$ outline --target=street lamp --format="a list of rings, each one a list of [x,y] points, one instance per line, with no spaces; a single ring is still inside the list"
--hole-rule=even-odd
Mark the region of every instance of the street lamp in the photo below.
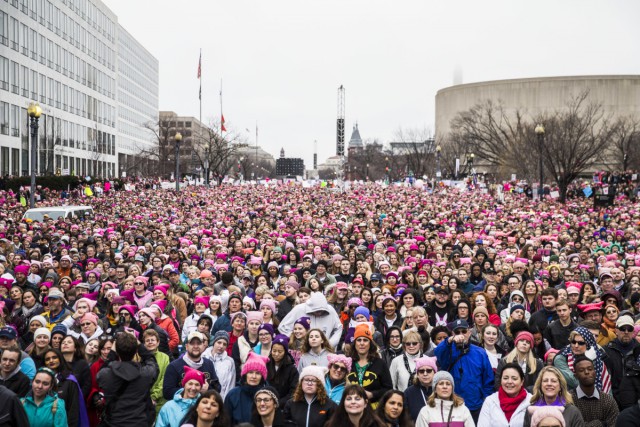
[[[436,176],[438,179],[438,181],[441,177],[440,159],[441,153],[441,147],[442,146],[438,145],[436,147],[436,152],[437,170]]]
[[[36,154],[37,146],[38,126],[38,122],[42,112],[42,110],[38,103],[30,103],[27,110],[30,119],[31,137],[31,154],[30,158],[31,172],[30,199],[30,208],[34,209],[35,199],[34,200],[36,184]]]
[[[208,149],[206,152],[206,157],[204,161],[205,177],[205,184],[207,188],[209,185],[209,162]]]
[[[180,132],[175,133],[175,146],[176,166],[175,164],[176,172],[175,170],[176,178],[176,191],[180,190],[180,178],[179,162],[180,154],[179,149],[180,151],[180,145],[182,140],[182,136]]]
[[[390,175],[389,160],[388,156],[386,157],[385,158],[385,166],[386,178],[387,184],[390,180]]]
[[[543,124],[538,124],[535,128],[535,132],[537,136],[538,143],[539,161],[540,188],[538,189],[539,199],[541,202],[543,198],[543,178],[544,180],[543,173],[543,152],[544,136],[545,130]]]
[[[366,165],[366,178],[365,176],[367,183],[369,179],[369,168],[370,166],[368,162]]]
[[[475,170],[473,167],[475,156],[472,152],[469,156],[468,160],[469,170],[469,174],[471,175],[472,179],[472,184],[475,180]]]

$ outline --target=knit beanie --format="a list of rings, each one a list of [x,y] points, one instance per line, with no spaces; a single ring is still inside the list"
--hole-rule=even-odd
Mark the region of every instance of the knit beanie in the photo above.
[[[201,297],[196,297],[194,301],[194,305],[197,304],[202,304],[206,306],[204,307],[208,307],[209,305],[209,297],[203,296],[199,296]]]
[[[31,318],[29,322],[29,327],[33,321],[36,321],[40,323],[43,327],[47,325],[47,321],[46,320],[43,316],[39,315],[36,315]]]
[[[285,287],[288,286],[292,287],[293,288],[297,291],[300,289],[300,284],[294,280],[287,280],[289,281],[285,282]]]
[[[250,351],[247,360],[242,368],[241,372],[241,376],[245,376],[248,372],[255,371],[259,372],[262,376],[262,380],[266,380],[267,376],[267,369],[266,365],[268,358],[264,357]]]
[[[269,307],[271,310],[274,316],[277,312],[276,305],[276,301],[272,299],[263,299],[260,304],[260,310],[264,307]]]
[[[454,380],[452,376],[449,372],[441,370],[434,374],[433,380],[432,381],[432,385],[434,388],[437,386],[438,382],[445,380],[449,381],[451,383],[452,387],[456,387],[455,386]]]
[[[187,366],[184,366],[184,375],[181,384],[184,388],[188,381],[192,380],[196,380],[201,386],[204,385],[205,379],[204,374],[196,369],[191,368]]]
[[[367,324],[362,323],[364,324],[358,324],[355,328],[354,337],[354,341],[358,339],[360,337],[364,337],[372,341],[374,339],[373,338],[370,326],[367,322]]]
[[[305,367],[304,367],[300,374],[299,379],[301,383],[305,376],[311,376],[317,378],[320,383],[324,385],[325,380],[325,376],[327,372],[327,368],[317,365],[310,365]]]
[[[368,321],[370,318],[370,313],[369,309],[363,306],[359,306],[359,307],[355,309],[354,314],[354,318],[358,316],[359,315],[363,315]]]
[[[95,325],[97,325],[98,321],[98,320],[97,316],[94,313],[88,312],[81,317],[80,324],[87,322],[87,321],[94,324]]]
[[[415,367],[416,371],[423,367],[429,367],[433,369],[436,373],[438,372],[437,363],[437,357],[432,357],[425,356],[415,359]]]
[[[262,312],[263,311],[249,311],[246,313],[247,319],[247,324],[252,321],[257,321],[261,323],[263,322],[264,316]]]
[[[352,359],[342,354],[329,354],[327,357],[329,367],[330,366],[335,363],[340,363],[344,364],[347,369],[348,373],[349,372],[351,371],[352,363]]]
[[[522,310],[524,314],[525,310],[526,311],[524,306],[521,304],[515,304],[511,306],[510,310],[510,314],[512,314],[517,310]]]
[[[473,314],[474,318],[476,314],[481,313],[485,315],[488,319],[489,315],[488,310],[483,306],[479,306],[475,308],[473,312]]]
[[[309,330],[311,326],[310,317],[304,316],[302,317],[301,317],[294,322],[294,326],[295,324],[299,324],[304,327],[307,331]]]
[[[526,331],[520,331],[522,332],[518,333],[514,342],[517,346],[518,341],[525,340],[530,343],[530,347],[533,348],[535,344],[533,335],[530,332]]]
[[[254,397],[261,393],[267,394],[268,395],[272,398],[274,399],[274,406],[277,408],[279,404],[279,398],[277,390],[274,387],[270,386],[265,386],[259,390],[255,393]]]
[[[531,406],[527,409],[531,415],[531,419],[530,423],[531,427],[537,427],[540,423],[540,422],[546,418],[554,418],[560,423],[562,427],[565,427],[565,420],[563,415],[564,407],[560,406]]]
[[[228,345],[229,341],[229,334],[224,330],[220,330],[216,332],[213,338],[212,343],[214,343],[221,339],[227,342]]]
[[[51,331],[49,331],[49,329],[45,327],[43,327],[36,329],[36,331],[34,333],[34,339],[38,337],[39,336],[44,335],[48,337],[49,340],[51,337]]]
[[[259,327],[258,332],[263,331],[267,331],[272,338],[273,338],[274,334],[274,329],[272,325],[267,323],[264,323]]]
[[[67,327],[61,324],[57,324],[59,325],[54,326],[52,330],[51,331],[51,336],[53,336],[55,334],[61,334],[64,336],[68,335],[67,334]]]
[[[281,334],[277,334],[273,339],[272,343],[272,347],[273,349],[273,345],[278,344],[284,347],[285,352],[288,352],[289,338],[288,336]]]

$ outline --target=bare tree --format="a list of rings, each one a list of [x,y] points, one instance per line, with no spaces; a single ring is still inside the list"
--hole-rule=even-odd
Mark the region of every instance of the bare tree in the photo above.
[[[441,137],[436,137],[437,146],[440,146],[440,151],[439,160],[442,178],[448,178],[452,179],[456,178],[456,158],[460,161],[458,172],[458,176],[463,176],[469,173],[469,164],[466,160],[473,150],[468,143],[466,138],[459,134],[459,131],[454,131]],[[436,155],[436,164],[438,159]]]
[[[612,125],[614,131],[612,137],[613,142],[610,147],[609,153],[612,160],[614,168],[624,171],[640,167],[640,122],[638,118],[634,116],[619,117]]]
[[[388,153],[384,151],[383,143],[376,139],[363,141],[363,148],[355,149],[350,151],[345,166],[345,170],[347,174],[346,178],[354,180],[366,180],[367,178],[371,181],[379,180],[385,176],[384,165],[384,160]]]
[[[175,126],[171,126],[171,121],[175,122],[177,116],[172,114],[164,116],[156,121],[147,123],[143,126],[151,133],[153,142],[158,145],[150,147],[145,146],[136,148],[138,152],[137,157],[150,159],[158,163],[158,174],[164,177],[168,177],[173,169],[170,159],[170,155],[173,151],[175,143]]]
[[[404,165],[404,173],[408,174],[412,173],[416,176],[421,177],[427,175],[435,175],[435,153],[436,155],[434,139],[430,129],[426,127],[420,128],[405,128],[399,127],[394,133],[393,137],[394,139],[393,144],[398,148],[394,154],[398,165]]]
[[[241,135],[234,132],[228,132],[225,136],[220,136],[219,129],[214,123],[206,128],[203,135],[193,135],[194,140],[193,145],[194,154],[204,169],[205,164],[205,160],[208,160],[208,169],[210,174],[220,183],[225,176],[237,166],[237,158],[239,160],[238,149],[248,146],[243,140]]]

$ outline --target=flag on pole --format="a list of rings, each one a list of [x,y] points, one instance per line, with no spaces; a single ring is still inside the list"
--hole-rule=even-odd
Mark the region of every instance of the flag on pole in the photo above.
[[[227,131],[225,125],[225,119],[223,113],[221,116],[221,131],[225,132]]]
[[[197,77],[200,81],[199,96],[199,100],[201,100],[202,89],[201,84],[201,51],[200,54],[198,66],[197,73]]]

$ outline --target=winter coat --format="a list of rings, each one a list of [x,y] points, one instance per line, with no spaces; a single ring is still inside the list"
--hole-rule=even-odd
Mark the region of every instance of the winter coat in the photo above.
[[[90,371],[89,366],[85,359],[81,358],[81,359],[74,360],[71,364],[72,372],[74,376],[77,380],[82,392],[82,396],[86,399],[86,397],[90,394],[91,386],[91,375]]]
[[[17,366],[15,370],[6,378],[4,379],[0,377],[0,385],[5,387],[14,393],[19,397],[25,397],[31,389],[31,382],[27,376],[21,371],[20,366]]]
[[[325,404],[321,404],[315,396],[309,404],[304,396],[302,401],[296,402],[292,400],[287,401],[284,410],[284,416],[286,420],[292,423],[297,427],[323,427],[332,416],[337,408],[337,404],[330,399],[325,402]]]
[[[434,407],[430,407],[429,405],[425,405],[420,412],[417,419],[416,427],[429,427],[430,423],[447,423],[450,411],[451,411],[451,423],[455,422],[464,423],[464,427],[476,427],[469,409],[464,405],[452,408],[453,402],[450,400],[444,401],[436,397]]]
[[[212,347],[209,347],[203,354],[204,357],[212,361],[215,368],[217,377],[220,384],[220,393],[223,399],[225,398],[228,393],[236,384],[236,375],[235,362],[225,351],[220,356],[211,352]]]
[[[327,302],[326,297],[319,292],[314,292],[306,303],[300,304],[296,306],[283,318],[278,327],[280,334],[291,336],[295,321],[301,317],[306,316],[310,317],[310,329],[316,328],[321,330],[328,339],[333,348],[337,348],[341,337],[343,328],[339,316],[331,306]],[[316,316],[313,313],[318,311],[323,311],[329,314],[322,316]]]
[[[152,387],[158,376],[158,366],[153,354],[145,349],[144,346],[139,346],[138,353],[142,359],[142,363],[127,361],[116,361],[105,364],[96,377],[98,385],[104,392],[106,402],[105,417],[102,422],[104,426],[141,426],[149,425],[155,415],[155,410],[151,403],[150,395]]]
[[[259,341],[257,340],[253,342],[249,340],[248,332],[246,332],[240,337],[239,337],[233,346],[231,355],[235,363],[236,376],[237,380],[241,375],[241,370],[248,357],[249,353],[251,353],[253,349],[258,343]]]
[[[405,402],[408,407],[410,414],[412,420],[416,421],[421,410],[426,404],[427,398],[431,395],[433,391],[432,387],[427,388],[419,384],[415,384],[404,390]]]
[[[385,348],[381,353],[382,358],[384,361],[386,365],[390,367],[393,360],[397,357],[403,354],[404,354],[404,346],[400,346],[400,347],[396,349],[389,347]]]
[[[472,411],[479,410],[481,407],[485,398],[494,393],[494,373],[487,355],[484,349],[468,343],[463,352],[447,339],[442,341],[436,348],[434,352],[437,358],[441,369],[449,372],[453,377],[455,385],[455,392],[465,400],[465,405]]]
[[[281,409],[276,408],[275,415],[271,427],[292,427],[291,423],[286,421],[283,413]],[[250,424],[256,427],[264,427],[261,417],[256,413],[252,415],[252,418]],[[192,426],[185,425],[181,427],[196,427]]]
[[[369,401],[373,409],[377,408],[378,402],[384,393],[393,388],[392,382],[388,367],[384,363],[383,359],[376,358],[371,361],[363,376],[362,386],[367,391],[371,392],[372,396]],[[353,360],[351,372],[347,375],[346,380],[348,383],[355,384],[359,384],[358,374],[356,369],[357,361]]]
[[[230,316],[229,312],[227,311],[215,321],[211,331],[211,336],[214,336],[217,331],[222,330],[227,331],[225,332],[231,333],[232,329],[231,323]]]
[[[164,380],[164,376],[167,368],[170,362],[169,356],[162,352],[157,350],[153,353],[155,358],[158,365],[158,374],[157,378],[152,387],[151,392],[151,398],[153,402],[156,402],[156,410],[159,410],[166,401],[163,396],[162,391]]]
[[[305,368],[303,367],[315,365],[324,367],[328,369],[328,363],[327,356],[332,353],[325,349],[321,349],[323,350],[317,354],[310,351],[302,354],[298,363],[298,372],[303,372],[301,371]]]
[[[170,351],[175,353],[180,342],[180,337],[177,331],[172,319],[166,315],[165,317],[156,320],[159,327],[166,331],[169,337],[169,343],[168,341]]]
[[[62,379],[59,373],[58,376],[57,394],[60,399],[65,402],[65,406],[68,422],[70,427],[83,426],[88,425],[88,418],[86,413],[86,409],[83,396],[81,394],[81,390],[76,378],[72,375]]]
[[[375,320],[374,325],[375,330],[379,332],[386,337],[388,331],[390,327],[394,326],[401,327],[403,322],[403,318],[401,317],[399,313],[396,313],[396,317],[391,326],[389,326],[386,320],[386,316],[384,314],[380,316]]]
[[[29,421],[23,405],[20,398],[8,388],[0,386],[0,427],[29,427]]]
[[[640,399],[640,366],[636,361],[640,359],[640,344],[636,343],[635,340],[631,351],[624,354],[619,342],[616,340],[611,342],[604,348],[607,355],[604,362],[611,376],[612,388],[613,396],[618,404],[620,411],[637,404]]]
[[[189,409],[197,400],[198,396],[193,399],[188,399],[181,396],[185,388],[180,388],[175,394],[172,400],[165,403],[158,415],[156,420],[155,427],[180,427],[180,423]]]
[[[421,355],[419,353],[413,356],[407,354],[400,355],[393,359],[389,368],[393,385],[393,388],[402,392],[412,383],[413,378],[412,373],[415,375],[415,359]],[[405,365],[405,355],[406,355],[406,360],[409,366],[412,371],[408,372]]]
[[[181,342],[185,342],[190,332],[194,331],[197,327],[197,323],[202,316],[194,312],[190,315],[186,317],[182,329]]]
[[[279,404],[282,409],[286,403],[292,396],[297,386],[299,379],[299,374],[291,356],[285,353],[285,357],[276,371],[276,364],[270,358],[267,364],[267,383],[277,390],[279,398]]]
[[[165,372],[163,387],[163,396],[168,401],[172,399],[175,394],[181,387],[182,378],[184,377],[184,366],[188,366],[184,359],[184,355],[169,364]],[[209,385],[209,389],[215,389],[216,391],[220,391],[220,386],[216,372],[212,361],[206,358],[202,358],[202,364],[197,370],[204,373],[205,379]]]
[[[29,421],[29,427],[69,427],[64,401],[55,396],[47,395],[42,402],[38,405],[36,405],[31,395],[23,399],[22,400],[23,406]],[[53,412],[54,402],[57,401],[55,405],[55,415]]]
[[[523,425],[526,412],[530,403],[531,395],[527,392],[525,399],[521,402],[512,415],[510,421],[507,421],[506,417],[500,406],[499,393],[497,392],[486,398],[480,413],[477,427],[519,427]]]
[[[530,374],[528,366],[525,369],[525,375],[523,387],[528,391],[531,392],[540,372],[544,366],[544,364],[542,360],[536,358],[536,367],[534,372]],[[495,372],[495,389],[497,390],[500,385],[502,369],[507,362],[505,358],[504,358],[499,361],[498,366]]]
[[[262,385],[254,386],[244,384],[239,387],[233,388],[227,395],[224,401],[225,409],[230,419],[230,424],[234,425],[251,421],[252,415],[253,400],[256,393],[259,390],[263,387]]]

